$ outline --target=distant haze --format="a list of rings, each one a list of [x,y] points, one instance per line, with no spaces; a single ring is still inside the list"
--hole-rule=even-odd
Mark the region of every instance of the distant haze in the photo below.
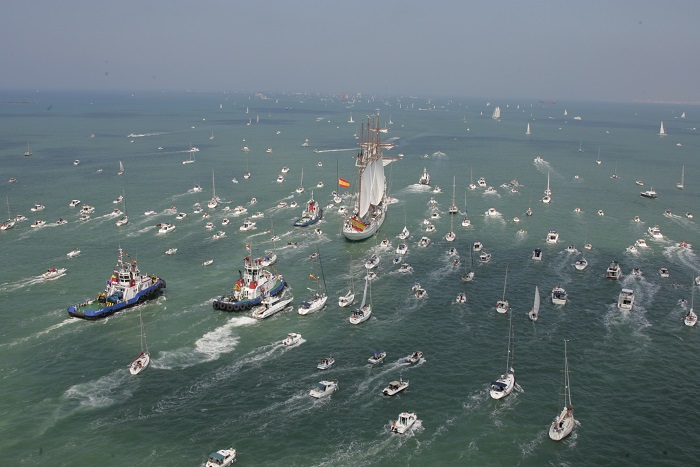
[[[598,100],[636,100],[700,102],[700,27],[700,1],[555,1],[364,1],[232,1],[139,0],[101,1],[11,0],[4,2],[0,19],[2,89],[164,90],[294,92],[359,92],[384,94]]]

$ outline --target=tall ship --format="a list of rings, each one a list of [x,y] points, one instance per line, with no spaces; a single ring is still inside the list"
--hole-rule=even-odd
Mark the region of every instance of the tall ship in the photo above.
[[[264,258],[252,258],[250,250],[250,244],[246,246],[248,254],[244,259],[244,270],[239,272],[239,278],[231,289],[213,301],[213,308],[217,310],[226,311],[246,311],[261,303],[262,299],[269,296],[275,296],[281,293],[284,289],[286,285],[282,275],[270,272],[269,270],[264,269]]]
[[[368,238],[378,231],[385,219],[387,206],[386,199],[386,181],[384,173],[384,168],[382,148],[392,148],[393,144],[380,142],[380,133],[386,133],[387,129],[379,128],[379,114],[363,123],[360,150],[356,157],[355,165],[358,169],[358,183],[356,203],[349,217],[345,219],[342,229],[343,235],[350,241],[360,241]]]
[[[137,265],[137,261],[133,259],[120,248],[117,263],[111,276],[107,281],[105,290],[99,293],[95,299],[88,300],[80,304],[68,306],[69,316],[91,320],[103,318],[150,299],[155,298],[166,285],[165,281],[155,275],[142,274]]]

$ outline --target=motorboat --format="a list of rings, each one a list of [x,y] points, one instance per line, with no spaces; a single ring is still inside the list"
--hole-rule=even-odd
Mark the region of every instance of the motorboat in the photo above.
[[[209,259],[202,262],[201,265],[207,267],[205,266],[210,266],[214,261],[213,259]]]
[[[635,245],[631,245],[626,248],[626,252],[631,253],[637,253],[637,249]]]
[[[633,219],[634,222],[639,223],[641,222],[641,219],[637,214]]]
[[[418,244],[418,246],[422,247],[426,247],[430,245],[431,243],[431,242],[430,238],[424,236],[424,237],[421,238]]]
[[[603,210],[598,210],[597,213],[600,216],[604,216],[605,214]]]
[[[232,448],[224,449],[214,452],[209,455],[204,467],[227,467],[231,465],[236,459],[236,450]]]
[[[241,205],[238,205],[233,209],[232,214],[233,216],[237,217],[239,216],[248,213],[247,208]]]
[[[606,271],[606,278],[609,279],[616,280],[620,278],[622,274],[621,269],[619,265],[616,261],[612,261]]]
[[[427,170],[427,167],[424,167],[424,169],[423,173],[420,177],[418,183],[422,185],[430,185],[430,176]]]
[[[567,294],[564,288],[560,286],[556,286],[551,293],[551,299],[553,304],[558,305],[565,305],[567,301]]]
[[[640,277],[644,274],[643,273],[642,270],[638,267],[634,267],[632,271],[633,276]]]
[[[462,293],[458,293],[456,299],[455,298],[455,303],[462,304],[467,302],[467,297],[466,293],[460,292]]]
[[[162,222],[164,223],[160,223],[157,225],[159,229],[158,232],[160,234],[166,234],[171,232],[175,230],[176,226],[172,224],[166,222]]]
[[[585,270],[588,265],[588,261],[583,257],[581,258],[575,262],[575,268],[580,271]]]
[[[487,185],[484,177],[480,177],[477,182],[477,185],[481,188],[486,188]]]
[[[408,430],[414,425],[417,419],[416,413],[402,412],[398,417],[397,421],[390,421],[391,427],[391,432],[400,434],[404,434]]]
[[[182,220],[186,218],[187,216],[187,214],[183,212],[177,213],[176,220]]]
[[[45,226],[46,222],[43,220],[35,220],[31,225],[30,223],[30,227],[35,228],[41,227]]]
[[[493,187],[489,186],[484,192],[484,194],[496,194],[497,192]]]
[[[367,270],[375,268],[379,265],[381,261],[381,257],[375,254],[372,255],[372,256],[365,261],[364,265]]]
[[[501,216],[501,213],[496,210],[496,209],[492,207],[485,211],[485,216],[490,217],[497,217]]]
[[[413,271],[413,267],[408,263],[402,263],[398,271],[401,273],[412,273]]]
[[[416,351],[406,357],[406,361],[411,364],[414,364],[419,362],[423,356],[423,352],[421,351]]]
[[[243,224],[239,227],[239,230],[244,231],[252,230],[256,228],[256,223],[248,219],[246,219]]]
[[[482,242],[478,241],[475,241],[472,246],[473,250],[473,251],[477,252],[482,250],[483,246]]]
[[[628,288],[623,288],[618,297],[617,307],[621,310],[631,311],[633,307],[635,295],[633,290]]]
[[[454,247],[450,247],[447,252],[448,256],[453,257],[458,255],[458,252],[456,248]]]
[[[381,363],[386,358],[387,354],[385,351],[374,351],[372,355],[368,360],[368,363],[374,365]]]
[[[65,255],[69,258],[72,258],[79,255],[81,252],[81,250],[80,249],[76,249],[71,251]]]
[[[545,239],[546,243],[553,244],[557,243],[559,239],[559,234],[556,230],[552,229],[550,229]]]
[[[213,240],[217,240],[222,238],[226,236],[226,232],[222,231],[219,231],[213,235],[212,238]]]
[[[541,261],[543,256],[542,250],[539,248],[537,248],[533,250],[532,256],[532,260],[539,261]]]
[[[479,257],[479,262],[483,263],[487,263],[491,261],[492,255],[491,254],[484,251],[482,251]]]
[[[81,202],[80,200],[74,199],[69,203],[69,207],[74,207],[78,206]]]
[[[649,190],[644,191],[640,193],[640,196],[647,198],[654,199],[658,198],[657,192],[655,192],[652,186]]]
[[[123,195],[119,195],[111,202],[114,204],[118,204],[122,202],[123,200]]]
[[[115,222],[115,223],[118,227],[120,227],[127,224],[129,220],[128,216],[126,215],[125,215]]]
[[[442,193],[442,191],[440,187],[436,185],[431,192],[437,194]]]
[[[391,248],[391,245],[390,241],[386,238],[385,238],[380,242],[379,246],[383,248]]]
[[[215,226],[213,222],[207,222],[205,225],[205,229],[210,230],[212,230]]]
[[[282,344],[286,346],[291,346],[297,344],[301,341],[302,337],[301,334],[295,333],[293,332],[288,334],[286,338],[282,341]]]
[[[648,228],[648,232],[651,237],[655,239],[659,239],[663,238],[663,235],[658,225],[656,225]]]
[[[317,366],[317,369],[321,370],[325,370],[331,367],[335,362],[335,358],[331,356],[327,357],[325,357],[321,359]]]
[[[66,268],[58,268],[52,267],[47,269],[47,271],[40,275],[41,280],[42,279],[49,280],[58,278],[66,273]]]
[[[664,267],[662,267],[661,269],[660,267],[659,273],[662,278],[666,278],[670,277],[670,274],[668,269]]]
[[[409,385],[409,381],[405,381],[401,379],[397,381],[392,381],[383,389],[382,394],[389,396],[393,396],[406,389]]]
[[[33,212],[37,212],[42,211],[45,209],[45,206],[41,204],[35,204],[30,210]]]
[[[641,239],[636,240],[635,245],[636,246],[639,248],[647,248],[648,246],[647,242],[643,238],[639,238]]]
[[[288,168],[290,167],[284,166],[281,170],[282,173],[284,174],[288,173],[290,169]]]
[[[569,244],[565,250],[568,253],[577,253],[578,251],[574,245],[572,243],[570,246]]]
[[[171,248],[167,250],[166,249],[165,254],[169,255],[173,255],[176,254],[178,249],[176,248]]]
[[[284,297],[281,295],[267,295],[261,300],[260,304],[256,306],[252,309],[251,316],[257,319],[265,319],[283,310],[293,301],[293,297],[289,296]]]

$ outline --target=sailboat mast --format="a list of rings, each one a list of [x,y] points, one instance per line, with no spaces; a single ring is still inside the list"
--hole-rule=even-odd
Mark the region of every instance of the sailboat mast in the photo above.
[[[321,273],[323,283],[324,287],[324,292],[327,296],[327,290],[324,272],[323,270],[321,258],[318,246],[317,247],[317,251]]]

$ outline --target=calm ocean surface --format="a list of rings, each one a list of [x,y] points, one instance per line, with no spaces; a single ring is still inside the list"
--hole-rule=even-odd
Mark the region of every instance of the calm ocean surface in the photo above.
[[[0,212],[22,213],[29,219],[0,234],[0,374],[2,378],[0,458],[15,465],[200,465],[213,450],[235,446],[239,465],[355,466],[412,465],[692,465],[700,455],[693,431],[700,423],[700,409],[694,389],[700,376],[696,359],[700,331],[681,322],[691,301],[692,279],[700,273],[700,227],[686,213],[696,211],[700,113],[691,106],[570,102],[550,104],[526,101],[410,98],[347,102],[319,96],[283,95],[262,99],[246,94],[106,94],[36,93],[29,103],[0,104]],[[384,157],[404,157],[386,167],[390,195],[395,198],[378,238],[352,244],[343,238],[337,206],[326,210],[318,233],[292,227],[311,191],[325,207],[340,175],[352,183],[342,202],[349,207],[356,180],[354,161],[361,121],[378,110],[391,131],[383,137],[397,144]],[[258,323],[248,315],[213,311],[211,300],[234,284],[248,243],[256,254],[273,248],[280,258],[274,268],[285,276],[297,304],[310,295],[319,266],[308,256],[319,249],[330,299],[324,311],[305,317],[290,309]],[[94,323],[67,317],[66,307],[100,293],[121,248],[138,259],[141,271],[167,280],[165,295],[140,307],[152,357],[151,367],[134,378],[125,367],[140,352],[138,307]],[[338,308],[337,299],[353,282],[360,300],[366,259],[375,251],[383,258],[371,290],[373,318],[357,327],[347,323],[351,308]],[[516,390],[500,402],[488,397],[488,384],[506,369],[508,316],[496,314],[495,303],[501,297],[508,266],[507,292],[513,313]],[[563,340],[567,338],[571,387],[577,422],[573,434],[558,444],[547,437],[548,424],[562,408]],[[212,197],[212,171],[216,192],[226,203],[262,212],[255,231],[239,231],[244,219],[216,209],[208,220],[191,212]],[[479,239],[494,259],[476,267],[472,284],[459,281],[469,262],[469,244]],[[405,261],[414,266],[413,274],[401,274],[392,260],[404,222],[412,232]],[[408,435],[390,435],[387,424],[402,411],[415,411],[420,421]],[[339,390],[326,400],[313,400],[307,392],[321,379],[339,380]],[[109,215],[123,191],[130,222],[120,229]],[[621,313],[615,304],[623,286],[636,291],[634,311]],[[408,390],[391,399],[380,394],[389,381],[400,378],[411,381]],[[455,243],[447,243],[453,174],[456,178]],[[422,231],[432,196],[439,202],[435,233]],[[548,293],[558,284],[566,288],[570,301],[563,307],[552,306]],[[72,198],[97,208],[90,221],[80,223]],[[527,318],[537,284],[543,299],[537,324]],[[624,276],[617,282],[603,278],[611,260],[620,261]],[[578,272],[572,265],[581,254],[564,251],[570,243],[586,255],[590,267]],[[498,192],[469,191],[470,171]],[[370,369],[366,360],[376,348],[389,352],[385,363]],[[49,281],[36,278],[50,267],[67,268],[66,275]],[[303,343],[289,349],[279,343],[290,332],[302,333]],[[324,373],[316,369],[317,361],[331,354],[337,363]],[[423,350],[424,360],[411,367],[402,359],[415,350]],[[416,184],[425,166],[433,177],[431,189]],[[29,228],[37,218],[50,223],[65,217],[67,225]],[[156,223],[176,222],[175,232],[158,236]],[[553,202],[540,203],[549,170]],[[200,148],[194,164],[182,165],[191,144]],[[659,224],[665,239],[651,240],[646,228]],[[419,301],[410,292],[418,281],[429,294]],[[543,242],[550,228],[562,235],[555,246]],[[27,100],[27,95],[3,92],[0,101]],[[626,251],[638,238],[645,238],[650,248]],[[461,227],[465,196],[472,227]],[[654,201],[638,193],[653,186],[660,196]],[[521,184],[516,194],[500,186],[515,179]],[[533,248],[543,248],[543,262],[530,261]],[[434,240],[427,249],[416,246],[423,234]],[[283,166],[291,168],[282,184],[275,181]],[[459,292],[468,293],[468,304],[453,303]],[[458,248],[460,264],[447,254],[449,246]],[[276,208],[282,200],[301,204],[296,208]],[[490,118],[496,104],[501,107],[501,122]],[[483,216],[491,206],[503,214],[497,218]],[[675,189],[685,165],[685,190]],[[189,216],[176,221],[171,205]],[[382,237],[392,240],[390,250],[378,246]],[[216,230],[226,230],[223,240],[210,239]],[[669,279],[658,276],[661,266],[670,269]],[[669,136],[657,136],[662,119]],[[71,259],[65,255],[78,247],[83,253]],[[302,174],[306,193],[296,194]],[[45,204],[45,211],[31,212],[33,204]],[[634,266],[645,272],[641,278],[631,275]],[[283,238],[273,245],[271,231]],[[120,160],[126,173],[117,175]]]

